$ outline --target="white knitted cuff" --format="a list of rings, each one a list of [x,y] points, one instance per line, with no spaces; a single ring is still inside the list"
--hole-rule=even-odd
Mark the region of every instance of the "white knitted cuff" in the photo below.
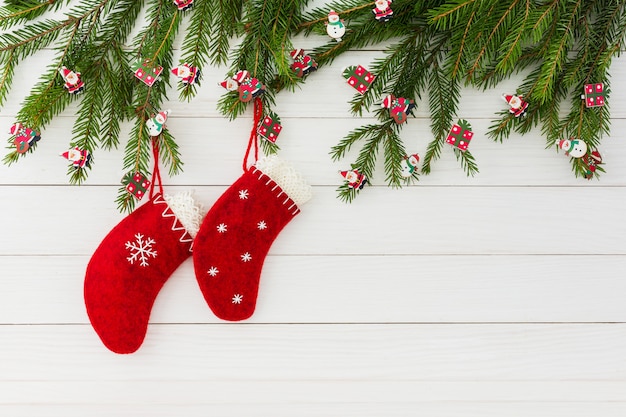
[[[202,209],[201,205],[196,203],[190,192],[184,192],[172,196],[166,195],[163,196],[172,211],[176,217],[182,224],[188,233],[193,237],[197,234],[203,217],[201,213]]]
[[[260,159],[255,163],[255,167],[269,177],[280,186],[283,191],[299,206],[307,202],[312,196],[312,189],[295,169],[289,164],[276,156],[272,155]]]

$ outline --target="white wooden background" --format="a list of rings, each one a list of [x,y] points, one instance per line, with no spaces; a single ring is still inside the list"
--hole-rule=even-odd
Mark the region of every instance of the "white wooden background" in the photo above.
[[[497,143],[484,137],[494,113],[506,106],[499,94],[513,90],[522,78],[510,80],[497,89],[484,92],[464,90],[459,116],[470,120],[476,133],[470,149],[480,164],[480,175],[467,179],[448,146],[430,174],[414,186],[395,191],[382,185],[383,171],[351,206],[337,200],[335,189],[342,181],[336,171],[346,168],[355,155],[338,164],[329,160],[328,149],[353,128],[373,119],[351,117],[347,107],[353,91],[339,74],[345,65],[369,65],[381,50],[353,51],[309,77],[301,91],[279,93],[276,109],[285,125],[279,139],[282,157],[295,164],[314,187],[314,197],[277,239],[264,266],[256,313],[247,322],[231,323],[218,320],[207,307],[196,284],[191,259],[185,262],[166,284],[155,303],[146,340],[137,354],[118,355],[106,350],[89,324],[83,301],[83,277],[88,260],[103,237],[122,217],[114,202],[122,173],[122,151],[96,153],[94,168],[86,185],[69,186],[66,177],[66,161],[58,155],[69,143],[75,108],[69,109],[44,130],[36,152],[12,167],[0,166],[0,416],[343,416],[622,417],[626,414],[626,225],[626,144],[626,60],[616,59],[612,68],[612,135],[601,145],[607,172],[599,182],[573,178],[567,157],[545,148],[539,132]],[[178,138],[185,163],[185,173],[165,180],[168,194],[191,189],[206,208],[241,174],[241,161],[251,125],[251,113],[231,122],[215,111],[225,68],[205,68],[200,93],[192,103],[178,103],[176,90],[171,91],[169,130]],[[6,133],[39,68],[46,65],[51,54],[48,50],[23,64],[9,103],[0,111],[0,131]],[[424,153],[431,136],[426,103],[421,105],[402,133],[409,151]],[[327,40],[313,36],[297,45],[308,49]]]

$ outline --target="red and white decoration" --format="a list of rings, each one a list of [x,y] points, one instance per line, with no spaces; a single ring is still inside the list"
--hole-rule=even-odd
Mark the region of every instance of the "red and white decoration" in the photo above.
[[[583,141],[579,139],[573,138],[564,139],[557,141],[557,145],[560,149],[565,151],[565,156],[570,156],[576,158],[582,158],[586,154],[588,149],[587,144]]]
[[[226,320],[237,321],[249,318],[255,310],[262,268],[267,254],[273,242],[285,225],[300,212],[300,206],[311,198],[311,189],[291,167],[273,155],[259,160],[225,191],[209,211],[205,218],[195,239],[193,259],[196,277],[202,292],[209,306],[217,317]]]
[[[342,76],[346,79],[348,84],[358,91],[359,93],[364,94],[373,82],[375,80],[376,76],[370,72],[364,67],[360,65],[356,66],[350,66],[345,68],[342,72]]]
[[[179,11],[184,11],[189,9],[193,6],[194,0],[173,0],[174,5],[176,6]]]
[[[189,84],[189,85],[197,83],[200,78],[201,74],[200,69],[197,67],[187,63],[184,63],[172,69],[171,71],[173,75],[180,79],[183,84]]]
[[[141,346],[145,337],[151,310],[157,295],[164,284],[181,263],[191,256],[192,241],[201,221],[200,209],[189,194],[180,194],[172,197],[156,194],[152,199],[137,209],[115,226],[102,241],[92,256],[87,267],[84,285],[85,304],[91,324],[106,347],[115,353],[132,353]]]
[[[473,137],[474,133],[472,132],[470,123],[468,121],[459,119],[457,123],[452,126],[451,130],[445,142],[457,148],[462,151],[467,151],[469,144]]]
[[[386,22],[390,20],[393,16],[393,11],[390,6],[393,0],[375,0],[375,7],[372,11],[377,21],[382,22]]]
[[[152,86],[158,79],[163,70],[163,66],[155,65],[151,64],[149,60],[137,60],[131,64],[131,69],[133,70],[134,76],[148,86]]]
[[[15,137],[13,141],[16,147],[16,151],[19,153],[25,153],[37,143],[41,138],[41,133],[30,128],[24,126],[19,122],[14,124],[9,128],[9,133]]]
[[[59,69],[59,72],[62,77],[64,81],[64,86],[70,94],[77,94],[84,90],[84,82],[80,78],[81,73],[70,70],[64,66]]]
[[[282,130],[282,125],[280,124],[280,120],[274,113],[266,115],[263,120],[259,126],[258,131],[258,135],[264,139],[272,143],[276,143],[278,136]]]
[[[346,29],[344,22],[334,10],[331,10],[328,14],[328,18],[326,22],[325,22],[327,34],[336,41],[338,42],[342,41],[342,37],[345,35]]]
[[[411,155],[405,156],[401,162],[401,174],[404,178],[408,178],[412,176],[416,171],[417,173],[418,165],[420,159],[419,155],[416,153]]]
[[[502,97],[507,103],[509,106],[509,112],[515,116],[515,117],[519,117],[524,115],[528,107],[528,102],[524,101],[522,95],[509,95],[503,94]]]
[[[341,171],[339,172],[341,176],[345,179],[347,186],[351,189],[357,190],[361,190],[366,185],[368,181],[366,176],[354,168],[350,170]]]
[[[587,108],[600,107],[605,105],[605,96],[606,94],[603,83],[584,84],[584,94],[580,97],[585,100],[585,104]]]
[[[161,134],[166,127],[167,118],[171,112],[170,110],[163,110],[158,113],[146,121],[146,128],[150,136],[155,137]]]
[[[72,166],[77,169],[88,167],[86,168],[90,168],[91,159],[91,155],[89,151],[85,149],[81,149],[77,147],[75,147],[61,153],[60,155],[71,162]]]

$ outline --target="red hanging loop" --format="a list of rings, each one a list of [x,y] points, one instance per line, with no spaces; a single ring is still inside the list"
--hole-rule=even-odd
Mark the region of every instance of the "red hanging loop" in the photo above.
[[[158,143],[156,138],[152,138],[151,142],[152,146],[154,162],[154,168],[153,168],[151,184],[150,185],[149,198],[152,199],[154,192],[155,183],[158,181],[159,189],[159,193],[163,195],[163,191],[161,179],[159,167],[159,150]]]
[[[252,165],[258,160],[258,154],[259,150],[258,137],[257,129],[263,115],[263,106],[262,101],[258,96],[254,101],[254,109],[253,124],[249,139],[248,145],[246,151],[243,161],[243,170],[248,172],[249,168],[247,164],[251,149],[254,143],[254,162]]]

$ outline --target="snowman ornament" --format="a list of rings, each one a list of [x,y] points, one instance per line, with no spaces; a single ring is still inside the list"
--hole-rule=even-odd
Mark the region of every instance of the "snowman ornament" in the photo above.
[[[146,127],[150,136],[155,137],[162,133],[163,129],[166,127],[165,124],[167,120],[170,110],[161,111],[146,122]]]
[[[564,139],[557,141],[557,146],[561,149],[565,151],[565,156],[570,156],[574,158],[581,158],[586,155],[587,151],[587,146],[585,142],[579,139],[570,138],[568,139]]]
[[[402,177],[407,178],[411,177],[416,170],[420,159],[418,153],[407,156],[405,156],[401,162],[401,173]]]
[[[328,20],[329,21],[325,22],[327,34],[338,42],[340,42],[345,33],[346,29],[344,22],[334,10],[331,10],[328,15]]]

